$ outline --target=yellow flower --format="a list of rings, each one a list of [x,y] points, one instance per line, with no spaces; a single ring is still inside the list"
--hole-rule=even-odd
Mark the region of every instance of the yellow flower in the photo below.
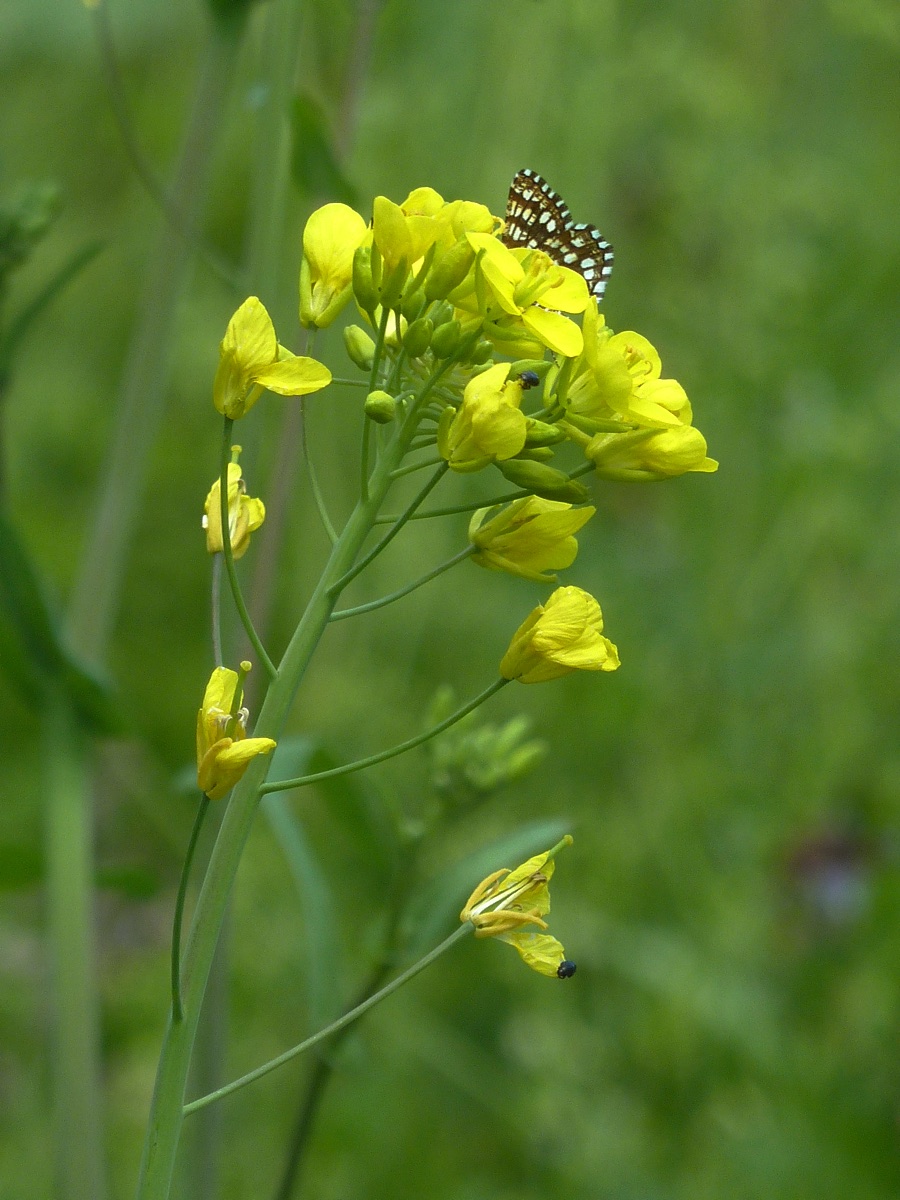
[[[249,547],[251,533],[261,526],[265,518],[265,507],[261,499],[248,497],[238,461],[241,447],[232,447],[233,460],[228,467],[228,492],[229,536],[234,560],[240,559]],[[220,479],[216,479],[205,501],[202,525],[206,532],[207,551],[211,554],[223,552],[220,491]]]
[[[218,666],[211,675],[197,719],[197,750],[198,788],[212,800],[223,798],[243,775],[252,759],[257,756],[270,753],[277,745],[272,738],[246,738],[246,725],[249,714],[245,708],[239,708],[242,695],[238,673]],[[242,663],[243,675],[249,670],[250,663]]]
[[[585,455],[594,462],[599,474],[607,478],[638,481],[670,478],[690,472],[712,473],[718,469],[718,462],[707,456],[707,443],[700,431],[689,425],[679,425],[670,429],[621,434],[597,434],[585,446]]]
[[[513,945],[528,966],[546,976],[567,978],[575,973],[575,964],[568,961],[561,943],[549,934],[535,932],[522,927],[535,926],[542,931],[548,929],[544,918],[550,909],[549,882],[555,867],[554,856],[562,848],[572,843],[571,835],[566,835],[561,842],[548,851],[533,857],[513,871],[505,869],[492,873],[476,887],[460,914],[460,921],[473,924],[476,938],[494,937]]]
[[[429,193],[440,200],[439,196],[430,189],[419,189],[418,193],[413,192],[406,205],[413,201],[409,211],[383,196],[376,197],[373,204],[373,240],[384,261],[385,271],[389,275],[401,262],[405,263],[407,270],[422,258],[441,235],[447,224],[438,208],[435,212],[417,211],[414,199],[422,193]],[[425,204],[425,209],[431,208],[432,204]]]
[[[473,556],[473,561],[489,569],[500,570],[541,582],[555,582],[556,576],[545,572],[569,567],[577,555],[578,545],[574,535],[597,511],[592,507],[573,509],[571,504],[530,496],[514,502],[489,519],[490,508],[479,509],[474,515],[469,525],[469,539],[479,550]]]
[[[486,233],[467,233],[469,244],[480,254],[478,269],[481,278],[475,280],[475,297],[477,308],[487,319],[485,334],[500,343],[531,340],[569,358],[579,355],[583,348],[582,330],[562,313],[582,313],[589,304],[590,296],[585,280],[576,272],[556,264],[542,251],[505,247],[498,238]],[[472,303],[461,296],[456,303],[465,306]]]
[[[353,259],[356,250],[366,239],[368,231],[364,218],[349,206],[339,203],[329,203],[314,211],[308,220],[303,233],[303,257],[300,276],[300,321],[303,326],[324,328],[332,323],[350,299]]]
[[[648,339],[632,331],[615,334],[608,328],[593,298],[583,316],[584,352],[574,367],[565,403],[568,410],[580,416],[598,418],[614,417],[643,428],[673,427],[691,422],[691,407],[683,388],[674,380],[661,378],[661,357]]]
[[[524,448],[527,432],[527,421],[520,409],[523,388],[518,378],[508,379],[510,364],[500,363],[472,378],[466,386],[461,407],[457,410],[445,409],[438,430],[438,449],[451,468],[459,472],[477,471],[495,461],[504,461],[519,453]]]
[[[331,382],[331,372],[315,359],[296,356],[278,344],[271,318],[259,298],[251,296],[240,306],[231,319],[220,347],[220,360],[213,387],[213,400],[217,411],[232,419],[243,417],[257,401],[264,388],[281,395],[298,396],[321,390]]]
[[[574,586],[557,588],[543,605],[537,606],[516,632],[500,665],[500,674],[507,679],[516,679],[523,683],[535,683],[555,679],[576,670],[614,671],[620,664],[616,647],[602,635],[603,623],[600,606],[590,594]]]

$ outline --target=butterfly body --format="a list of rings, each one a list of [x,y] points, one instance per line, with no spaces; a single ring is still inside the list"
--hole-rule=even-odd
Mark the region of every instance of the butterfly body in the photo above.
[[[603,296],[613,263],[613,248],[595,227],[573,221],[568,207],[560,195],[537,173],[527,168],[516,173],[509,190],[502,242],[512,248],[520,246],[545,252],[553,261],[582,275],[591,293],[599,303]]]

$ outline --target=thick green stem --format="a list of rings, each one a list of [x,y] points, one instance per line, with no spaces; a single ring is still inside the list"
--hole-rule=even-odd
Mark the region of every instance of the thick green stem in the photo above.
[[[101,1200],[105,1194],[101,1083],[99,1065],[99,1001],[97,993],[93,929],[93,874],[90,783],[85,744],[74,716],[62,694],[49,695],[45,713],[46,831],[46,890],[49,946],[53,981],[53,1052],[57,1159],[57,1200]]]
[[[257,809],[259,793],[269,764],[268,755],[255,758],[231,795],[197,902],[182,962],[183,1022],[169,1022],[160,1059],[138,1193],[139,1200],[168,1200],[183,1117],[183,1100],[191,1053],[204,992],[228,898]],[[327,624],[340,591],[334,586],[352,566],[372,528],[379,507],[391,484],[390,472],[401,461],[415,427],[400,432],[372,474],[369,499],[359,503],[345,526],[268,690],[253,734],[279,739],[298,688]]]
[[[464,936],[473,929],[468,922],[462,925],[434,949],[389,984],[337,1020],[314,1035],[273,1059],[231,1083],[184,1106],[185,1115],[199,1110],[227,1096],[285,1064],[341,1030],[378,1004],[426,968]]]

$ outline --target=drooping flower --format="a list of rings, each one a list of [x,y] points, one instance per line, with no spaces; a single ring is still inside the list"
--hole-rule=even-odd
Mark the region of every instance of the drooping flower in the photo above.
[[[237,419],[244,416],[256,402],[264,389],[286,396],[300,396],[320,390],[331,382],[331,372],[315,359],[296,356],[279,344],[268,312],[257,297],[251,296],[239,307],[230,320],[220,348],[220,360],[213,387],[213,399],[216,409],[226,417]]]
[[[232,449],[233,460],[228,467],[228,492],[229,538],[234,560],[240,559],[244,555],[250,544],[250,534],[261,526],[265,518],[265,507],[262,500],[246,496],[246,487],[238,460],[241,448],[235,445]],[[206,498],[201,526],[205,529],[207,550],[210,554],[223,553],[221,511],[221,480],[216,478]]]
[[[602,635],[603,621],[600,606],[590,594],[574,586],[557,588],[543,605],[537,606],[516,632],[500,665],[500,673],[504,678],[525,683],[537,683],[558,678],[576,670],[614,671],[620,664],[616,647]]]
[[[712,473],[718,469],[718,462],[707,456],[707,443],[700,431],[689,425],[679,425],[673,428],[630,434],[599,434],[590,439],[585,448],[585,455],[596,464],[598,474],[610,479],[643,481],[669,478],[692,472]]]
[[[469,539],[479,549],[472,557],[474,562],[489,569],[504,571],[540,582],[555,582],[556,576],[546,572],[564,569],[572,564],[577,554],[578,544],[574,535],[595,514],[595,507],[573,508],[571,504],[530,496],[513,502],[491,518],[491,508],[480,509],[474,515],[469,526]]]
[[[527,421],[520,409],[523,388],[518,378],[508,379],[510,364],[500,363],[473,377],[466,386],[459,410],[445,409],[438,430],[438,450],[451,468],[459,472],[478,471],[492,462],[510,459],[524,448],[527,434]]]
[[[223,667],[214,668],[207,686],[197,720],[197,757],[198,787],[212,801],[225,796],[243,775],[253,758],[270,753],[277,744],[272,738],[247,738],[246,729],[249,713],[240,706],[242,698],[241,679],[251,666],[242,662],[242,675]]]
[[[544,918],[550,910],[549,882],[555,867],[554,857],[559,850],[573,842],[568,834],[550,850],[531,858],[514,870],[502,869],[490,875],[476,887],[460,914],[460,922],[471,922],[478,938],[495,937],[514,946],[527,966],[549,977],[568,978],[575,973],[575,965],[567,960],[561,943],[551,935],[528,930],[529,925],[545,931],[548,926]]]
[[[308,219],[303,233],[303,256],[300,275],[300,319],[303,326],[323,328],[331,324],[346,305],[352,294],[351,284],[354,253],[368,236],[368,227],[363,217],[347,205],[340,203],[329,203],[315,210]]]

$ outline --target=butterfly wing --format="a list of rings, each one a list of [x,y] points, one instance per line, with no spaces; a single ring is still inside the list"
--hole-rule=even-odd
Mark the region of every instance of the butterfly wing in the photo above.
[[[585,279],[591,293],[599,302],[603,296],[613,263],[613,248],[596,228],[582,223],[575,224],[563,199],[540,175],[528,168],[516,173],[509,190],[506,214],[506,227],[501,239],[508,246],[542,250],[556,263],[576,271]]]

